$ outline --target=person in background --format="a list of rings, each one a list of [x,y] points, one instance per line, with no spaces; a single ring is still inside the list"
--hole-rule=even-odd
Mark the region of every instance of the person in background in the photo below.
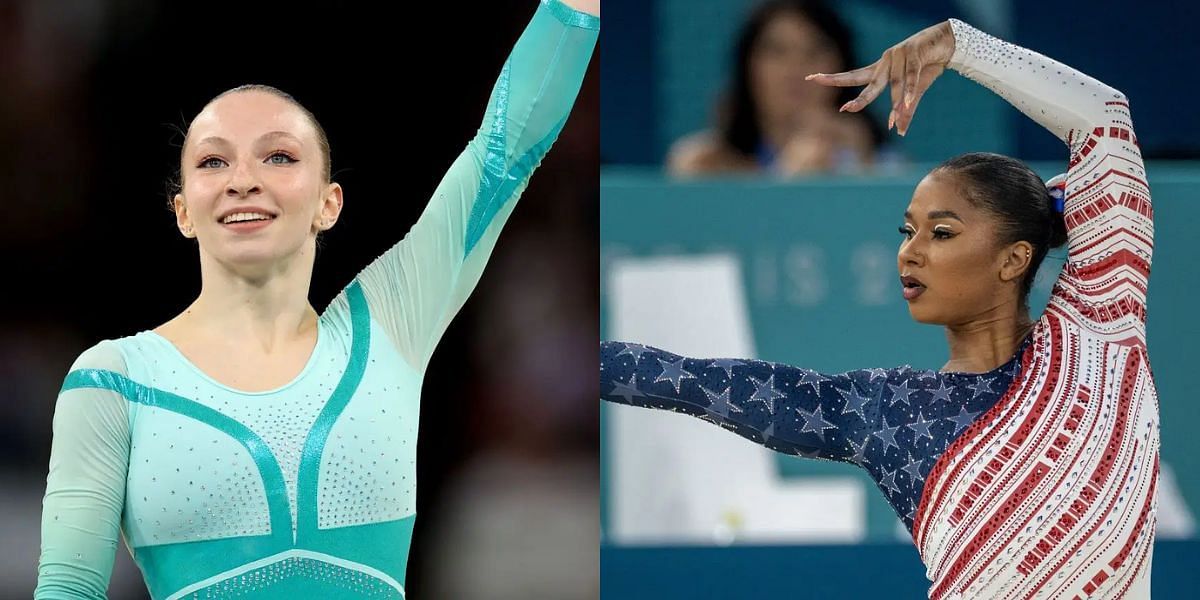
[[[774,173],[785,176],[819,173],[859,172],[874,165],[883,135],[881,127],[864,113],[840,112],[836,109],[854,97],[848,89],[810,85],[804,78],[807,74],[845,71],[855,64],[850,30],[830,7],[820,0],[767,0],[752,13],[738,36],[734,58],[732,84],[718,110],[718,127],[688,135],[675,142],[667,157],[667,171],[676,176],[741,173]]]

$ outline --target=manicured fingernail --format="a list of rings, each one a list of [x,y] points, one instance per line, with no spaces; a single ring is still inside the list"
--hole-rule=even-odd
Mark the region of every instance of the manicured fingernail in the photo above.
[[[810,74],[805,77],[805,80],[811,80],[811,79],[819,75],[820,74]]]
[[[839,112],[843,112],[847,110],[853,103],[853,101],[851,101],[846,103],[840,107]]]
[[[915,95],[911,92],[907,92],[904,98],[904,105],[907,109],[907,107],[911,106]]]
[[[888,125],[887,129],[890,131],[893,127],[895,123],[895,115],[894,110],[893,112],[889,114]]]

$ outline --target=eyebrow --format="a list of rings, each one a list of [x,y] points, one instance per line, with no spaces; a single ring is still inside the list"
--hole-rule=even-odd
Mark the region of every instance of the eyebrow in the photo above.
[[[965,221],[955,212],[948,210],[935,210],[928,213],[927,218],[931,220],[943,218],[951,218],[959,221],[965,224]],[[912,214],[908,211],[904,211],[904,218],[912,219]]]
[[[290,138],[298,142],[301,141],[297,137],[290,133],[283,131],[271,131],[259,137],[259,140],[275,139],[283,137]],[[209,136],[197,142],[197,145],[204,143],[211,143],[219,145],[228,145],[229,141],[224,138],[217,136]]]

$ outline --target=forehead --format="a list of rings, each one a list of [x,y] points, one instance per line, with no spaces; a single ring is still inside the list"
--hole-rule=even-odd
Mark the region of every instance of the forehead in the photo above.
[[[287,132],[305,144],[315,140],[316,133],[303,111],[288,101],[272,94],[255,91],[248,91],[229,94],[210,103],[193,121],[189,130],[189,139],[192,144],[198,144],[211,137],[220,137],[236,145],[247,144],[270,132]]]
[[[778,42],[783,41],[792,41],[817,42],[821,41],[822,34],[808,18],[798,12],[790,10],[785,10],[776,13],[770,17],[762,31],[760,41],[769,40]]]
[[[970,222],[973,218],[982,219],[981,212],[965,198],[964,191],[954,178],[945,174],[935,172],[929,174],[919,182],[915,189],[911,200],[905,211],[911,214],[911,218],[918,220],[926,220],[930,212],[937,211],[951,211],[962,217],[963,221]]]

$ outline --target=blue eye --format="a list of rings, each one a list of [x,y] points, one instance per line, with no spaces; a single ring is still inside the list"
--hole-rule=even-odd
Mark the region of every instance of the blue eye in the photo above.
[[[225,164],[225,160],[215,157],[207,157],[202,159],[198,165],[198,168],[204,169],[205,168],[219,168]]]
[[[288,154],[283,152],[276,152],[269,156],[267,160],[273,164],[281,165],[286,164],[291,164],[299,161],[295,158]],[[280,157],[286,160],[282,162],[273,160]]]

